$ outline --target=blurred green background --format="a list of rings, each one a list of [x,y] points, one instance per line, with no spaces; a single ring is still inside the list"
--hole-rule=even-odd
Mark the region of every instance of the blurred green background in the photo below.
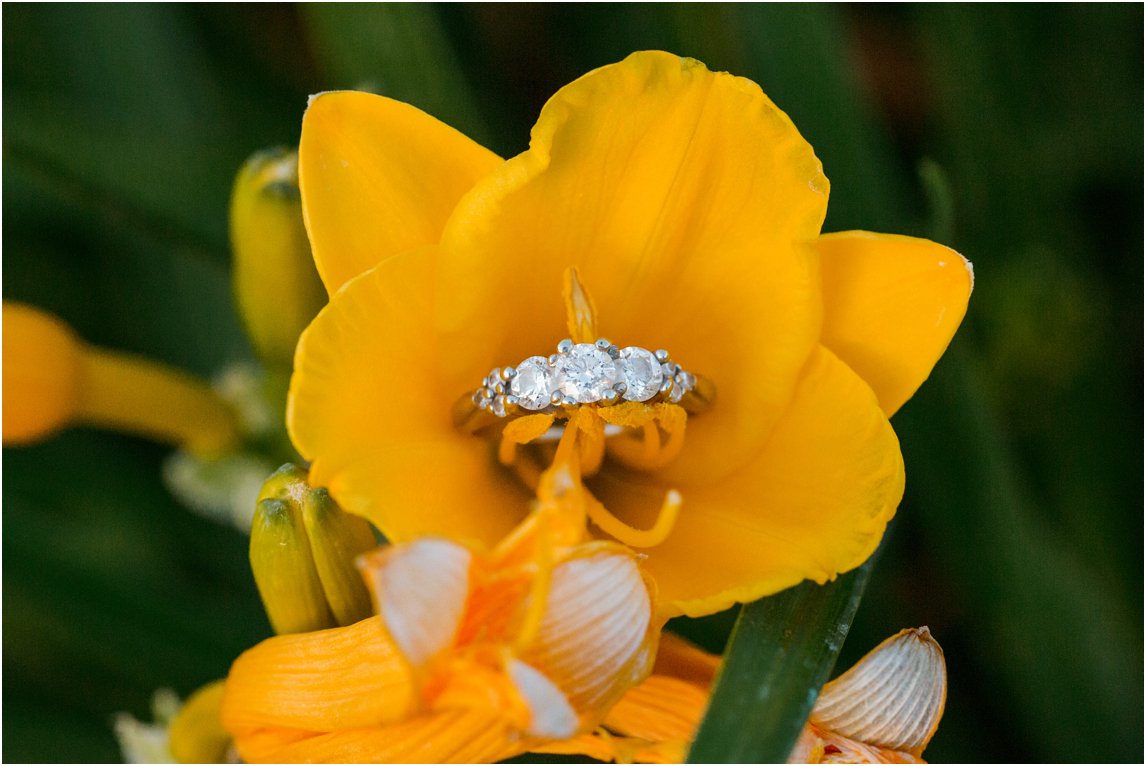
[[[445,6],[7,6],[3,8],[3,294],[59,313],[89,341],[150,356],[206,376],[250,354],[230,300],[227,205],[233,174],[259,147],[296,142],[307,94],[332,88],[363,87],[414,103],[508,157],[526,147],[530,125],[546,97],[581,73],[639,49],[662,48],[756,80],[791,117],[819,154],[833,187],[826,231],[859,228],[939,237],[974,260],[978,280],[965,325],[931,379],[895,419],[908,471],[907,496],[884,546],[840,666],[902,627],[928,624],[946,650],[951,677],[947,715],[927,754],[932,761],[1140,761],[1143,756],[1142,510],[1143,6],[753,6],[741,5]],[[116,710],[147,718],[151,691],[165,685],[183,694],[224,673],[233,656],[269,633],[246,563],[245,537],[181,509],[159,482],[164,448],[126,437],[76,429],[44,445],[3,452],[3,757],[5,761],[114,761],[120,757],[109,724]],[[731,619],[721,615],[698,628],[712,646]]]

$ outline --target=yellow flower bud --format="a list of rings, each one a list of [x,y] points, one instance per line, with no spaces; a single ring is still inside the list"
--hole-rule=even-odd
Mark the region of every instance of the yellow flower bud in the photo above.
[[[314,266],[303,220],[298,184],[298,157],[296,151],[273,149],[257,153],[248,160],[239,173],[232,194],[230,217],[231,240],[234,258],[233,286],[241,315],[257,353],[272,368],[290,370],[298,336],[326,301],[326,294]]]
[[[80,400],[81,344],[69,327],[57,318],[23,304],[4,302],[3,307],[3,443],[20,444],[38,441],[68,424],[75,416]]]
[[[240,436],[235,412],[207,384],[177,370],[134,356],[87,345],[80,340],[68,326],[54,316],[20,303],[3,303],[3,443],[24,444],[41,440],[72,424],[84,424],[132,433],[183,447],[200,455],[216,455],[233,447]]]
[[[225,687],[223,680],[217,680],[202,687],[190,696],[171,722],[169,730],[169,747],[171,755],[177,763],[226,763],[232,738],[221,725],[220,712]]]
[[[368,522],[344,512],[322,488],[310,488],[303,469],[287,464],[269,477],[260,494],[251,533],[250,560],[257,585],[269,618],[277,634],[294,633],[351,624],[371,615],[373,603],[355,564],[356,557],[377,545]]]

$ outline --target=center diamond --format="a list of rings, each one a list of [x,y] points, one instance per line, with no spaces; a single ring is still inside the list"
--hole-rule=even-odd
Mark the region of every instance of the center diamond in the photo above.
[[[618,379],[615,362],[610,355],[591,344],[577,344],[567,352],[559,355],[555,361],[554,376],[555,390],[579,403],[588,403],[600,401],[606,392],[616,384]]]

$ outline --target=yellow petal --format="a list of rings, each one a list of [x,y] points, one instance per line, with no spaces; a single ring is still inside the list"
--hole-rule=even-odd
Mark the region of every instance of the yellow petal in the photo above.
[[[507,474],[495,469],[494,444],[460,433],[452,423],[452,403],[464,391],[443,382],[439,346],[427,322],[431,291],[429,253],[411,252],[391,259],[347,284],[319,314],[300,340],[288,403],[287,420],[292,439],[302,455],[312,461],[310,480],[313,486],[326,486],[342,508],[368,517],[390,541],[401,542],[428,535],[493,544],[515,526],[527,508],[528,494]]]
[[[791,406],[765,446],[747,467],[718,483],[680,487],[684,505],[674,531],[664,544],[647,550],[646,570],[656,579],[663,614],[703,615],[771,594],[809,578],[822,583],[859,565],[874,551],[903,494],[903,465],[896,437],[868,386],[830,352],[820,347],[809,363]],[[628,474],[601,475],[593,485],[602,500],[613,513],[635,526],[644,527],[659,504],[663,488],[655,484],[638,485],[639,478]]]
[[[682,365],[714,379],[720,404],[695,423],[675,470],[696,475],[733,471],[759,447],[791,395],[799,371],[819,336],[819,302],[815,258],[792,243],[816,236],[826,208],[827,184],[817,159],[786,116],[752,83],[663,52],[642,52],[588,74],[560,90],[546,105],[533,131],[530,149],[486,176],[459,204],[444,232],[439,291],[452,299],[435,307],[460,379],[478,380],[491,367],[547,352],[566,332],[562,274],[573,266],[596,304],[597,331],[618,344],[668,349]]]
[[[169,741],[171,753],[177,763],[224,763],[232,738],[221,725],[220,712],[224,691],[224,681],[220,680],[206,685],[191,695],[172,721],[169,731]]]
[[[470,595],[472,555],[466,548],[444,540],[428,538],[409,543],[392,546],[368,557],[364,567],[373,590],[384,625],[405,659],[417,672],[454,643]]]
[[[76,414],[81,398],[82,345],[69,326],[55,317],[26,305],[5,301],[2,309],[3,358],[3,444],[20,444],[33,442],[46,437],[68,424]]]
[[[592,727],[622,694],[646,676],[652,664],[659,626],[651,623],[652,608],[649,589],[637,565],[635,554],[621,546],[609,543],[597,543],[578,547],[572,558],[557,565],[553,571],[546,610],[535,640],[521,658],[545,674],[564,694],[582,719],[582,728]]]
[[[390,255],[438,242],[443,225],[460,197],[480,178],[500,164],[500,158],[434,118],[409,105],[372,94],[348,91],[323,93],[312,97],[304,117],[300,145],[299,181],[303,199],[303,210],[317,268],[328,291],[333,294],[342,284]]]
[[[881,643],[850,669],[823,688],[809,719],[819,727],[871,745],[920,755],[933,735],[944,711],[947,684],[946,669],[943,651],[925,627],[905,630]]]
[[[348,627],[270,638],[241,655],[234,663],[227,680],[221,716],[225,727],[237,738],[241,752],[244,738],[256,730],[274,727],[321,731],[368,726],[398,719],[412,709],[413,697],[409,672],[396,647],[389,641],[377,616]]]
[[[274,730],[240,743],[239,752],[245,762],[312,763],[494,763],[526,751],[531,741],[518,737],[495,713],[451,710],[419,716],[403,722],[376,727],[348,729],[326,733],[284,730]]]
[[[918,389],[947,347],[964,316],[973,285],[971,263],[951,249],[923,239],[865,232],[845,232],[821,236],[813,244],[821,254],[824,303],[823,343],[864,378],[876,393],[885,412],[890,416]]]

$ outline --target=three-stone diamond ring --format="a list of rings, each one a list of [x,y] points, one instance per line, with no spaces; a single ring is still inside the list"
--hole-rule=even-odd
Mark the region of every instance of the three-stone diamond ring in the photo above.
[[[581,404],[613,405],[622,402],[667,402],[678,404],[693,415],[704,410],[711,404],[715,391],[710,381],[677,365],[666,350],[651,351],[635,346],[620,348],[605,339],[577,344],[566,338],[557,345],[557,352],[549,356],[532,356],[515,366],[493,369],[475,390],[461,398],[455,410],[455,423],[464,430],[475,432],[510,418],[539,413],[566,415]]]

